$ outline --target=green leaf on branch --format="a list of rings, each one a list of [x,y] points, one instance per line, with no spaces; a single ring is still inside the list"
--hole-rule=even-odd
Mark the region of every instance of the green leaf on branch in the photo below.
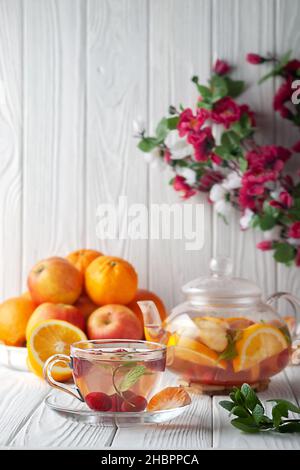
[[[234,80],[229,77],[225,77],[228,93],[229,96],[233,98],[235,98],[242,94],[245,88],[245,84],[244,81],[238,80]]]
[[[157,147],[159,143],[157,139],[152,137],[145,137],[138,143],[138,147],[141,151],[146,152],[150,152],[155,148]]]
[[[212,98],[211,98],[213,103],[217,102],[218,101],[224,97],[228,95],[228,90],[227,83],[225,78],[219,75],[215,75],[211,78],[210,82]]]
[[[200,94],[205,101],[210,101],[212,97],[212,93],[210,89],[207,87],[206,86],[197,84],[197,88]]]
[[[244,383],[241,388],[235,388],[230,392],[229,397],[231,401],[225,400],[219,402],[220,406],[229,412],[229,416],[233,415],[238,417],[231,420],[231,424],[238,429],[244,432],[251,433],[257,433],[261,431],[265,432],[270,431],[282,433],[300,433],[300,419],[289,419],[289,411],[295,412],[300,414],[300,408],[292,403],[285,400],[276,399],[268,400],[276,403],[272,409],[272,417],[265,415],[265,410],[263,405],[250,385]]]
[[[288,52],[283,55],[279,61],[278,61],[273,69],[261,78],[258,83],[260,84],[272,77],[277,76],[281,74],[283,68],[286,66],[290,59],[292,51],[290,49]]]
[[[160,143],[164,141],[167,136],[169,130],[168,123],[168,119],[164,117],[161,120],[158,124],[155,131],[157,140]]]
[[[239,139],[244,139],[251,136],[253,134],[254,130],[249,116],[248,113],[243,113],[239,121],[236,122],[231,125],[231,129],[235,131],[235,133],[241,138]]]
[[[241,157],[237,160],[239,161],[239,166],[242,173],[244,173],[247,169],[248,165],[248,161],[243,157]]]
[[[175,130],[177,127],[179,120],[179,116],[174,116],[167,118],[167,125],[169,130]]]
[[[294,247],[287,243],[277,243],[275,249],[274,257],[277,262],[286,263],[284,264],[291,262],[295,257],[295,251]]]
[[[259,225],[262,231],[264,231],[271,230],[276,224],[276,220],[272,215],[268,214],[263,214],[263,215],[259,217]]]

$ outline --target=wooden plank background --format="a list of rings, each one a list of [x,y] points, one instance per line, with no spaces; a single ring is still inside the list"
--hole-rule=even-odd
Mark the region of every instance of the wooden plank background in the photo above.
[[[284,289],[299,293],[300,279],[299,270],[276,267],[270,255],[256,251],[255,244],[261,236],[252,232],[240,233],[237,214],[225,225],[213,212],[209,204],[205,205],[205,247],[197,253],[186,250],[184,240],[99,240],[96,235],[97,209],[100,203],[117,203],[119,196],[127,196],[129,203],[179,203],[179,197],[167,184],[169,174],[147,166],[132,136],[132,122],[138,115],[145,119],[148,129],[152,131],[158,118],[166,112],[169,104],[192,104],[197,96],[189,79],[195,73],[204,81],[209,75],[212,64],[217,57],[222,57],[237,65],[236,76],[244,77],[251,85],[243,98],[257,110],[259,122],[263,127],[265,141],[292,144],[298,135],[271,114],[271,102],[276,83],[269,81],[259,88],[255,85],[264,68],[247,65],[244,59],[247,52],[283,52],[291,48],[299,55],[300,35],[299,31],[300,5],[298,0],[138,0],[0,0],[0,293],[1,299],[17,294],[25,288],[28,269],[38,259],[52,255],[63,255],[78,247],[95,247],[107,253],[126,257],[136,265],[142,287],[150,287],[163,297],[169,308],[181,299],[180,286],[185,282],[205,272],[210,258],[214,254],[224,254],[233,257],[236,274],[258,281],[266,294]]]

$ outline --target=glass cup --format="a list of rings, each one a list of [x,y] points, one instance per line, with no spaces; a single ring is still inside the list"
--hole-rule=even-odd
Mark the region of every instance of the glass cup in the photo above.
[[[63,391],[84,402],[92,409],[96,411],[119,411],[130,412],[143,411],[146,407],[148,401],[158,384],[166,365],[166,346],[148,341],[118,340],[91,340],[76,342],[70,347],[70,356],[59,354],[49,357],[44,366],[44,377],[50,386]],[[73,378],[78,394],[74,391],[74,387],[57,382],[52,375],[52,370],[55,365],[65,362],[72,370]]]

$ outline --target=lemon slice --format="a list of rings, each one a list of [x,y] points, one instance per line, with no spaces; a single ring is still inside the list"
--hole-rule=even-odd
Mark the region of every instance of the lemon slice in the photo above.
[[[261,361],[277,354],[288,347],[288,344],[286,338],[280,330],[274,326],[262,324],[255,324],[245,328],[242,332],[242,337],[236,343],[236,350],[238,354],[236,358],[233,361],[233,365],[235,372],[251,368]]]
[[[82,330],[68,322],[60,320],[47,320],[40,323],[33,328],[27,342],[28,356],[28,367],[37,375],[43,378],[43,367],[46,360],[51,356],[55,354],[70,354],[70,345],[75,342],[88,339]],[[63,381],[67,380],[72,376],[71,371],[67,366],[62,363],[62,366],[53,366],[53,376],[55,380]]]

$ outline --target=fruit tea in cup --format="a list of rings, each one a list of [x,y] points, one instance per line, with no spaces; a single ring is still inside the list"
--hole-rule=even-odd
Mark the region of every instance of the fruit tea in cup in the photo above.
[[[156,388],[165,369],[166,363],[166,346],[145,341],[125,340],[94,340],[75,343],[71,346],[71,357],[59,355],[52,356],[45,364],[44,373],[46,379],[51,386],[61,389],[85,402],[92,410],[104,412],[137,412],[145,410],[149,400]],[[80,397],[76,395],[72,389],[55,381],[50,372],[56,363],[63,361],[70,363],[74,381]]]

